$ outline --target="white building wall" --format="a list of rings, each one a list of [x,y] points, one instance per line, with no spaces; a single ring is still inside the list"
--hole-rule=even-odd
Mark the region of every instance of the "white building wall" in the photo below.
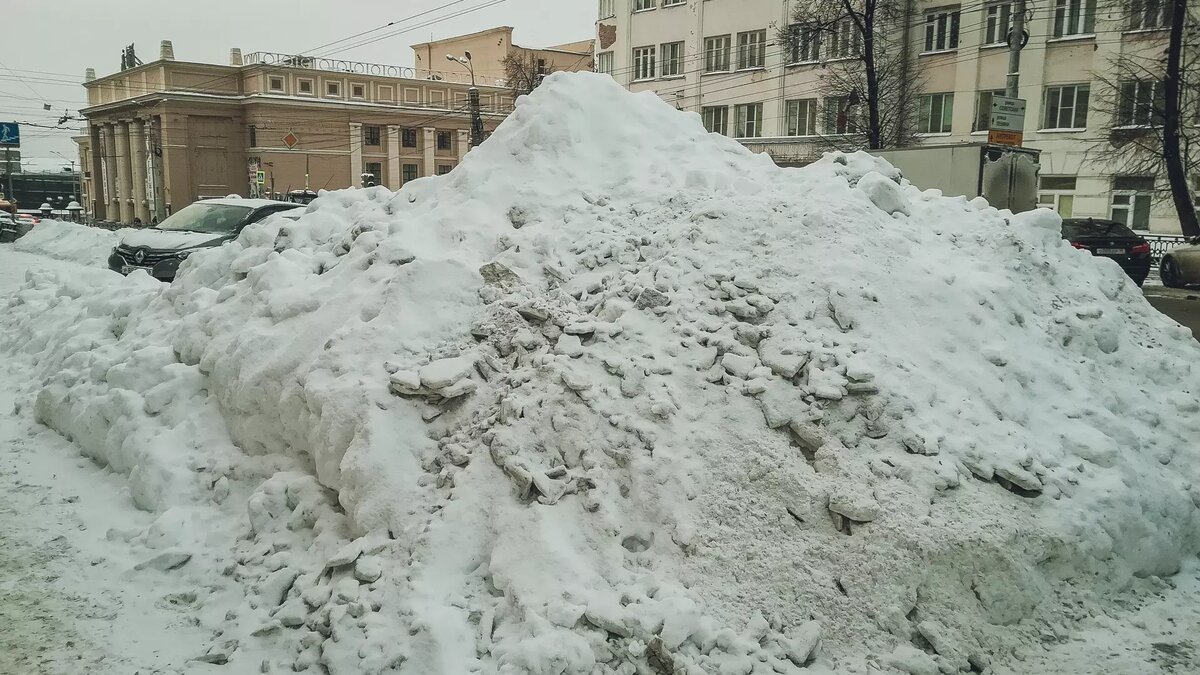
[[[787,50],[778,37],[780,27],[790,23],[792,3],[787,0],[691,0],[669,7],[656,0],[655,9],[633,12],[634,0],[612,0],[614,14],[597,20],[597,53],[612,53],[614,78],[632,91],[653,90],[675,107],[699,113],[703,106],[729,106],[729,134],[734,135],[734,106],[743,103],[763,103],[763,138],[741,140],[756,150],[771,150],[777,159],[799,162],[815,159],[828,146],[814,138],[786,137],[786,101],[821,97],[820,65],[788,65]],[[1104,87],[1096,73],[1106,76],[1113,58],[1131,50],[1161,53],[1166,44],[1167,31],[1129,32],[1118,4],[1099,0],[1095,35],[1054,40],[1052,3],[1029,3],[1034,11],[1027,27],[1032,37],[1022,53],[1020,97],[1028,101],[1024,145],[1042,150],[1042,176],[1076,176],[1072,216],[1110,218],[1112,176],[1119,168],[1099,165],[1095,149],[1109,123],[1094,103]],[[984,45],[985,2],[965,0],[961,3],[959,45],[956,50],[924,55],[924,9],[953,5],[939,0],[914,0],[915,16],[910,20],[909,45],[926,92],[955,92],[952,132],[926,135],[921,142],[940,144],[986,141],[986,131],[973,131],[978,91],[1004,88],[1009,55],[1005,46]],[[752,71],[704,74],[704,38],[731,34],[735,61],[737,33],[752,30],[767,30],[766,68]],[[1042,100],[1046,86],[1090,83],[1092,100],[1085,131],[1040,130],[1043,113]],[[633,81],[633,48],[654,45],[660,58],[663,43],[684,41],[683,76]],[[1154,203],[1150,228],[1154,232],[1179,232],[1171,201],[1160,192]],[[605,47],[599,39],[609,27],[615,28],[616,42]],[[1165,185],[1165,176],[1158,176],[1156,185]]]

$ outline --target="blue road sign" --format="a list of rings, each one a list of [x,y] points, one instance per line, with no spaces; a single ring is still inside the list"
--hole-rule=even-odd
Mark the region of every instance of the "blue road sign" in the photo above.
[[[19,125],[14,122],[0,122],[0,147],[20,147],[20,134]]]

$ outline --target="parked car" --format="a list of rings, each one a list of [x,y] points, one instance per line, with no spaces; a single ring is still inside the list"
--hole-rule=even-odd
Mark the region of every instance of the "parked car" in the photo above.
[[[1193,237],[1187,244],[1173,248],[1164,255],[1160,263],[1160,276],[1164,286],[1178,288],[1190,285],[1200,285],[1200,237]]]
[[[1152,262],[1150,245],[1144,238],[1136,234],[1122,223],[1110,220],[1090,218],[1063,219],[1062,236],[1075,248],[1089,251],[1095,256],[1113,259],[1134,282],[1141,286],[1149,274]]]
[[[23,223],[31,227],[40,223],[41,219],[31,214],[23,213],[17,213],[16,219],[19,223]]]
[[[270,215],[292,211],[304,211],[303,207],[292,204],[260,199],[223,198],[206,200],[194,203],[169,216],[156,226],[127,233],[113,250],[108,261],[110,269],[126,275],[140,269],[163,281],[172,281],[181,262],[196,251],[219,246],[237,237],[246,225],[264,220]]]

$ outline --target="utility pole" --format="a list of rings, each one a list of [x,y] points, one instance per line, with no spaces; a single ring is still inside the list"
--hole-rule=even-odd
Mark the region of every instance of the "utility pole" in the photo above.
[[[1172,0],[1172,14],[1164,86],[1165,102],[1164,106],[1163,155],[1167,171],[1168,181],[1183,236],[1200,237],[1200,224],[1189,193],[1180,145],[1181,62],[1183,47],[1183,35],[1187,18],[1187,0]]]
[[[7,146],[5,148],[5,167],[7,178],[7,198],[9,202],[15,205],[15,197],[13,190],[12,174],[13,174],[11,159],[11,147]]]
[[[463,57],[456,57],[452,55],[446,55],[447,60],[458,63],[467,67],[470,73],[471,85],[469,92],[469,109],[471,116],[471,147],[478,147],[483,141],[484,130],[480,108],[480,94],[476,85],[471,53],[467,51]]]
[[[1006,83],[1006,98],[1019,98],[1020,53],[1025,44],[1024,34],[1025,30],[1026,0],[1015,0],[1012,4],[1011,31],[1008,37],[1009,49],[1009,65]]]

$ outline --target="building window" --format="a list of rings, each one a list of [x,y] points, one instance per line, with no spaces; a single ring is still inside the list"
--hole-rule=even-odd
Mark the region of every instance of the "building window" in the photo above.
[[[817,24],[796,24],[791,27],[790,59],[788,63],[795,63],[814,62],[819,60],[820,28]]]
[[[826,97],[824,101],[824,133],[832,135],[840,135],[853,133],[856,127],[854,117],[854,112],[850,96],[836,96],[834,97]]]
[[[664,43],[662,46],[661,77],[681,76],[683,73],[682,67],[683,57],[683,42]]]
[[[729,71],[731,63],[731,35],[716,36],[705,39],[705,73]]]
[[[404,128],[402,131],[402,146],[406,148],[417,148],[417,130],[412,128]]]
[[[736,126],[736,138],[753,138],[762,136],[763,108],[763,103],[755,103],[751,104],[743,104],[735,106]]]
[[[1085,129],[1089,97],[1089,85],[1068,85],[1059,87],[1049,87],[1045,90],[1044,107],[1043,129]]]
[[[1041,176],[1039,180],[1038,206],[1053,209],[1063,218],[1071,218],[1073,213],[1073,200],[1077,182],[1076,177],[1072,176]]]
[[[373,184],[377,185],[381,183],[383,178],[383,172],[382,163],[374,162],[369,162],[364,164],[364,172],[371,175],[369,179]],[[364,187],[367,185],[364,181]]]
[[[787,136],[812,136],[817,134],[817,98],[793,100],[787,102]]]
[[[1130,30],[1144,30],[1164,28],[1169,27],[1171,18],[1168,0],[1132,0],[1130,10]]]
[[[737,37],[738,43],[738,69],[765,68],[766,40],[766,30],[739,33]]]
[[[979,91],[977,96],[976,113],[973,125],[972,131],[985,131],[990,130],[992,103],[994,98],[1005,96],[1007,90],[999,89],[1000,90]]]
[[[655,8],[655,0],[634,0],[633,8],[634,7],[634,12],[639,11],[650,10]]]
[[[284,92],[284,78],[281,76],[270,76],[268,79],[268,87],[271,92]]]
[[[642,80],[653,79],[656,74],[656,47],[642,47],[633,49],[634,73],[634,80]]]
[[[332,81],[326,81],[326,96],[331,97],[340,97],[341,91],[340,82]]]
[[[924,52],[953,50],[958,48],[959,34],[960,16],[958,8],[937,9],[926,13],[925,26],[925,37]]]
[[[1011,2],[1006,2],[987,4],[986,11],[984,45],[1003,44],[1007,43],[1008,35],[1011,28]]]
[[[445,175],[450,173],[453,169],[453,165],[443,164],[437,164],[436,171],[437,175]]]
[[[599,18],[603,19],[615,16],[615,9],[614,0],[599,0]]]
[[[358,99],[365,99],[365,84],[351,84],[351,97]]]
[[[314,92],[314,82],[310,79],[297,79],[297,89],[300,94],[312,95]]]
[[[415,180],[419,177],[419,168],[417,164],[402,164],[402,180],[404,184],[410,181]]]
[[[1120,83],[1117,120],[1119,127],[1140,127],[1157,126],[1162,124],[1165,104],[1165,89],[1163,81],[1128,81]]]
[[[708,132],[727,135],[728,129],[728,107],[724,106],[702,107],[702,117],[704,126]]]
[[[367,146],[381,146],[381,126],[365,125],[362,127],[363,137],[363,144]]]
[[[597,55],[597,72],[603,74],[607,74],[611,76],[613,72],[613,52],[604,52]]]
[[[1061,37],[1077,35],[1089,35],[1094,33],[1095,24],[1096,0],[1055,0],[1053,19],[1053,37]]]
[[[1111,219],[1121,223],[1134,230],[1149,230],[1150,210],[1153,198],[1155,180],[1153,176],[1114,176],[1112,186]]]
[[[687,0],[663,0],[663,6],[666,7],[671,6],[682,5],[686,4]]]
[[[921,96],[920,100],[919,133],[949,133],[951,130],[954,93],[936,93]]]
[[[861,56],[861,35],[851,18],[845,18],[838,21],[829,31],[828,49],[826,51],[826,58],[833,59],[841,59]]]
[[[252,125],[249,128],[249,147],[253,148],[257,146],[256,127]]]
[[[438,131],[436,135],[436,144],[437,150],[450,151],[453,147],[453,136],[451,131]]]

